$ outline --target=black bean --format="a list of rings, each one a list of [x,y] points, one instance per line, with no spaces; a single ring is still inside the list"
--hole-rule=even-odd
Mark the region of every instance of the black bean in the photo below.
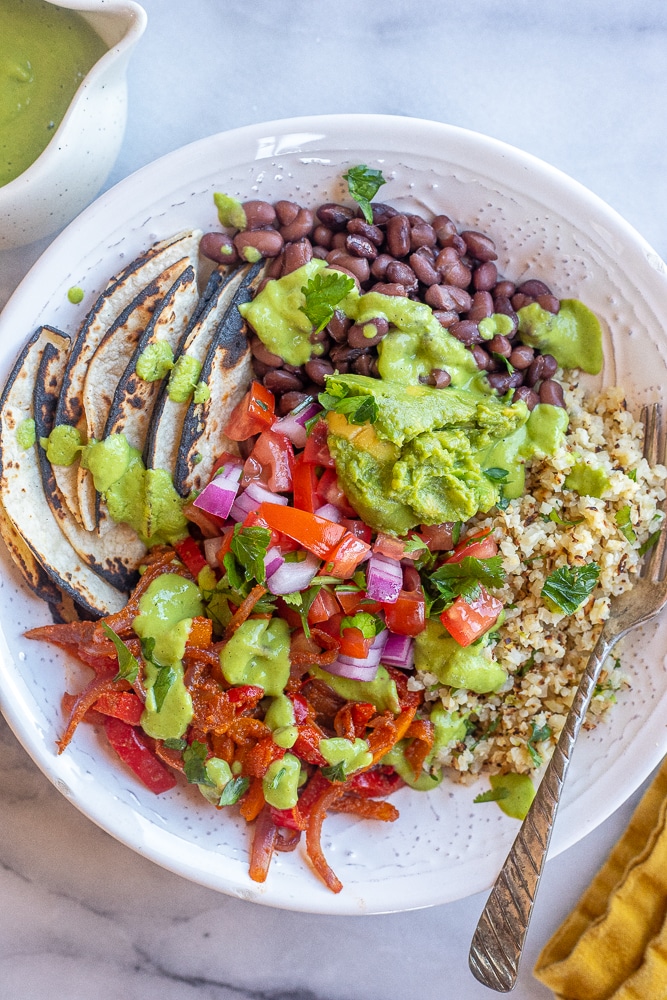
[[[336,310],[326,327],[328,333],[337,344],[345,343],[347,339],[347,333],[353,322],[350,318],[346,317],[342,311]]]
[[[544,357],[541,355],[537,355],[526,371],[525,378],[525,384],[530,387],[533,387],[543,377],[544,365]]]
[[[248,229],[256,229],[273,225],[277,217],[275,209],[269,202],[258,200],[250,200],[243,203],[243,208],[246,214],[247,226]]]
[[[296,217],[301,207],[296,203],[284,200],[280,200],[274,204],[278,222],[282,226],[290,224]]]
[[[512,307],[517,311],[522,308],[533,303],[535,300],[531,297],[521,292],[517,291],[511,298]]]
[[[272,366],[267,365],[253,357],[252,364],[253,370],[255,374],[258,379],[262,380],[267,373],[272,370]]]
[[[345,242],[345,247],[348,252],[354,256],[360,258],[364,258],[368,260],[373,260],[377,257],[378,253],[376,245],[367,237],[360,234],[352,233],[347,235]]]
[[[205,257],[217,263],[224,264],[234,264],[238,262],[238,254],[231,238],[226,233],[218,232],[211,232],[203,235],[200,241],[199,248],[200,253]]]
[[[466,246],[467,253],[475,259],[481,261],[492,261],[497,259],[497,255],[494,242],[487,235],[474,231],[464,231],[460,234]]]
[[[562,386],[557,382],[551,379],[547,379],[541,383],[539,391],[539,398],[541,403],[553,405],[558,407],[565,408],[564,395]]]
[[[475,343],[480,343],[482,339],[476,322],[469,320],[461,320],[452,325],[450,332],[466,346],[470,346]]]
[[[389,326],[388,321],[383,317],[375,317],[362,324],[355,324],[349,329],[347,340],[350,346],[356,348],[367,348],[375,346],[386,336]],[[367,335],[372,329],[376,332],[370,336]]]
[[[322,388],[325,384],[325,376],[333,374],[334,368],[330,362],[321,358],[313,358],[305,364],[305,372],[314,384]]]
[[[413,290],[417,288],[418,282],[415,273],[407,263],[395,260],[388,264],[385,274],[385,277],[389,282],[401,284],[408,290]]]
[[[521,400],[525,402],[528,409],[531,412],[540,400],[538,394],[530,388],[524,385],[516,388],[512,398],[514,403]]]
[[[318,208],[316,214],[320,222],[335,232],[346,229],[347,224],[354,216],[354,210],[342,205],[334,203],[327,203]]]
[[[436,310],[455,311],[460,312],[460,301],[453,295],[450,287],[443,285],[432,285],[426,289],[424,297],[426,303]],[[469,301],[467,305],[471,305],[471,300],[468,296]]]
[[[491,261],[485,261],[475,268],[472,275],[473,285],[476,290],[491,292],[497,284],[497,266]]]
[[[407,216],[401,214],[394,216],[388,220],[386,228],[386,237],[387,247],[389,251],[394,257],[399,258],[406,256],[410,249],[410,225]]]
[[[492,316],[494,311],[494,304],[493,299],[489,292],[483,291],[478,291],[473,294],[472,298],[471,307],[468,311],[467,318],[478,322],[482,319]]]
[[[507,358],[512,354],[513,347],[509,339],[502,335],[496,335],[487,343],[487,349],[493,354],[497,354]]]
[[[345,345],[338,345],[330,351],[330,360],[338,367],[339,363],[352,362],[363,354],[368,352],[368,348],[355,348]]]
[[[377,377],[377,375],[373,376],[373,371],[374,359],[368,354],[362,355],[351,363],[351,370],[356,374],[366,376]]]
[[[356,217],[347,222],[347,229],[348,233],[362,236],[371,241],[376,247],[380,247],[384,241],[384,234],[381,228],[375,225],[368,224],[365,220]]]
[[[334,233],[331,240],[331,249],[340,249],[345,250],[347,237],[348,233],[344,230],[342,231]]]
[[[386,224],[390,218],[400,213],[397,210],[391,206],[381,203],[372,203],[371,207],[373,216],[373,224],[380,226]]]
[[[551,294],[542,295],[536,296],[536,302],[545,310],[554,314],[557,314],[560,308],[560,300],[555,296]]]
[[[409,259],[410,265],[414,273],[419,281],[426,286],[430,286],[441,282],[441,275],[426,255],[420,252],[414,252]]]
[[[380,374],[378,362],[378,358],[372,357],[370,369],[369,373],[371,377],[380,378]]]
[[[279,355],[272,353],[258,337],[253,337],[250,342],[250,348],[254,358],[271,368],[280,368],[283,364],[283,360]]]
[[[469,349],[474,358],[477,366],[480,370],[487,371],[492,371],[494,368],[494,361],[484,348],[477,344],[475,344]]]
[[[314,216],[312,210],[305,208],[300,208],[297,214],[293,220],[287,224],[280,227],[280,234],[286,242],[296,242],[309,236],[312,232],[314,224]]]
[[[313,256],[318,259],[326,260],[329,250],[326,246],[317,245],[313,247]]]
[[[311,260],[313,256],[313,249],[312,245],[308,239],[303,239],[296,242],[286,243],[283,253],[284,264],[283,265],[283,274],[289,274],[303,266]]]
[[[512,282],[504,279],[497,282],[497,283],[492,291],[494,298],[503,298],[509,300],[516,290],[516,285]]]
[[[520,344],[514,347],[509,357],[510,364],[516,369],[521,370],[525,370],[529,368],[534,359],[534,349],[528,345]]]
[[[459,256],[463,256],[467,250],[466,243],[458,233],[452,235],[440,240],[440,243],[443,248],[451,248],[455,249]]]
[[[451,382],[451,376],[446,370],[435,368],[427,375],[419,375],[419,382],[422,384],[437,388],[445,388],[449,386]]]
[[[438,240],[442,245],[442,240],[457,234],[456,226],[450,218],[445,215],[438,215],[432,220],[432,225]]]
[[[502,372],[492,373],[487,376],[488,381],[492,388],[498,391],[500,395],[504,395],[512,388],[516,388],[521,385],[523,378],[523,373],[516,371],[511,373],[507,372]]]
[[[241,259],[252,262],[261,257],[269,258],[278,256],[282,251],[284,243],[283,238],[280,233],[273,229],[262,229],[240,232],[235,235],[233,242]]]
[[[385,279],[386,267],[395,260],[390,254],[380,253],[371,265],[371,273],[377,280],[382,281]]]
[[[518,317],[509,299],[503,297],[499,297],[494,299],[494,312],[507,316],[512,320],[514,331],[518,330]]]
[[[403,284],[383,282],[378,282],[369,289],[371,291],[390,296],[407,297],[407,290]]]
[[[323,225],[319,225],[314,228],[312,239],[315,245],[331,250],[332,246],[333,231],[329,228]]]
[[[278,409],[279,415],[283,416],[290,412],[305,401],[312,397],[308,392],[291,391],[285,393],[280,399],[278,403]]]
[[[517,292],[521,293],[532,298],[535,298],[540,295],[551,295],[551,289],[542,281],[535,279],[530,279],[517,286]]]
[[[435,247],[437,242],[437,235],[432,225],[422,219],[411,225],[410,236],[410,246],[413,251],[426,246],[431,247]]]
[[[459,317],[458,313],[454,311],[436,309],[433,311],[433,315],[443,327],[448,328],[458,321]]]
[[[264,386],[276,394],[280,394],[291,391],[298,391],[302,389],[303,385],[303,380],[294,374],[283,369],[275,369],[265,374],[263,382]]]
[[[552,355],[548,354],[542,355],[543,362],[542,373],[541,377],[544,379],[551,379],[558,369],[558,362]]]

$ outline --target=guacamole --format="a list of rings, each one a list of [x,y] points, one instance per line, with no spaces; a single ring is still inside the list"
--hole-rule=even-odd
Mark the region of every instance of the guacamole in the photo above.
[[[502,498],[521,494],[524,462],[533,455],[549,453],[560,444],[567,426],[567,414],[562,408],[540,405],[530,413],[522,401],[514,403],[469,388],[440,390],[422,385],[406,385],[354,375],[335,375],[327,378],[328,443],[342,488],[359,515],[374,529],[399,535],[418,525],[469,520],[475,513],[488,511]],[[375,403],[373,422],[353,423],[356,398],[369,396]]]

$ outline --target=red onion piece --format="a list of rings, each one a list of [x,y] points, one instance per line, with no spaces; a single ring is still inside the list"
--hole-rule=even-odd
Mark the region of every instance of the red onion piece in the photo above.
[[[254,500],[245,492],[241,492],[237,497],[230,511],[229,517],[236,522],[243,522],[248,514],[258,509],[262,501]]]
[[[314,512],[317,515],[325,518],[339,524],[342,518],[342,514],[340,510],[332,504],[329,503],[325,504]]]
[[[403,584],[403,574],[400,562],[375,553],[368,560],[367,579],[367,595],[370,599],[386,603],[396,603]]]
[[[218,536],[213,538],[205,538],[203,543],[205,556],[208,565],[214,568],[219,568],[218,553],[223,541],[222,537]]]
[[[256,482],[252,482],[245,488],[245,494],[254,500],[261,502],[271,503],[279,505],[288,505],[288,499],[281,495],[271,492],[265,487]]]
[[[366,681],[370,681],[374,680],[378,669],[378,664],[367,666],[363,665],[363,661],[351,662],[345,662],[339,657],[325,668],[328,672],[337,676],[344,677],[353,680]]]
[[[414,641],[411,636],[401,635],[394,633],[388,633],[381,660],[384,664],[406,670],[412,670],[414,666]]]
[[[307,436],[305,426],[306,422],[323,410],[321,405],[313,400],[301,404],[284,417],[277,420],[272,426],[273,430],[286,436],[297,448],[304,448]]]
[[[312,581],[320,566],[320,559],[312,553],[308,553],[305,559],[299,562],[285,562],[272,574],[267,579],[267,588],[272,594],[281,595],[306,589]]]
[[[241,467],[233,466],[209,482],[194,501],[194,506],[212,515],[224,520],[228,517],[239,490]]]
[[[264,561],[267,579],[270,577],[284,564],[285,560],[280,551],[277,547],[273,547],[265,554]]]

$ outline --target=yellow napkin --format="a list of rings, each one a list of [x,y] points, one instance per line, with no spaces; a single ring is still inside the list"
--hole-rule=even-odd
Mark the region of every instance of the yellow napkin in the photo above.
[[[575,908],[544,948],[535,967],[535,976],[553,990],[559,1000],[667,1000],[667,760],[640,802],[624,835]]]

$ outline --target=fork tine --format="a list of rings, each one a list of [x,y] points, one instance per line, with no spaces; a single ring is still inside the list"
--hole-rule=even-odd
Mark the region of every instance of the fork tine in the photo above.
[[[644,424],[644,440],[643,455],[650,465],[667,464],[667,434],[663,434],[662,419],[662,406],[659,402],[642,407],[641,419]],[[667,533],[664,528],[663,520],[661,533],[656,544],[647,555],[641,570],[641,576],[658,582],[662,577],[662,569],[667,543]],[[667,501],[663,501],[660,506],[664,514]]]

